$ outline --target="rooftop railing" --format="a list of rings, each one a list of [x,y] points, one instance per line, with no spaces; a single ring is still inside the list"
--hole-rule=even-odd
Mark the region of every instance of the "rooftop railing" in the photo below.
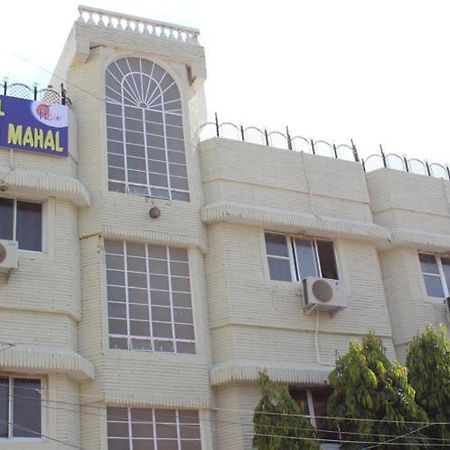
[[[168,23],[144,18],[135,16],[117,13],[101,9],[84,6],[79,6],[78,10],[80,14],[78,21],[84,23],[90,24],[103,27],[107,27],[123,31],[131,32],[143,35],[158,37],[178,42],[198,45],[198,38],[200,33],[198,29]]]
[[[231,122],[219,122],[217,114],[215,114],[215,121],[203,124],[199,129],[200,141],[213,137],[219,137],[272,147],[330,157],[361,163],[364,171],[369,172],[384,167],[396,170],[450,180],[450,167],[446,164],[435,163],[394,153],[385,153],[380,144],[380,153],[372,154],[364,158],[360,157],[353,139],[347,144],[338,144],[322,140],[315,140],[291,133],[287,126],[284,131],[271,131],[253,126],[238,125]]]
[[[60,103],[64,105],[70,105],[70,100],[67,96],[67,93],[62,82],[58,91],[51,86],[44,88],[39,88],[37,84],[31,86],[21,83],[10,83],[5,79],[0,93],[5,96],[14,97],[30,100],[35,100],[50,103]]]

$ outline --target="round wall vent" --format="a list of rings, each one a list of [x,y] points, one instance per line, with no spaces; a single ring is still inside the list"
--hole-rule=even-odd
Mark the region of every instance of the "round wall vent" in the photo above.
[[[0,263],[1,263],[5,260],[7,255],[7,251],[4,245],[0,243]]]
[[[315,297],[320,301],[325,303],[330,301],[332,299],[333,295],[333,290],[332,288],[326,281],[322,280],[316,280],[312,285],[312,291]]]

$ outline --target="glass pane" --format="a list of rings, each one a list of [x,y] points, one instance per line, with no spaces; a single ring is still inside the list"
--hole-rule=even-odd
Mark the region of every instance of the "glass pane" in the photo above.
[[[319,274],[314,247],[314,242],[309,240],[304,240],[296,239],[295,242],[296,253],[297,259],[297,263],[299,267],[299,278],[303,279],[309,276],[317,277]]]
[[[309,415],[309,410],[307,398],[307,393],[306,389],[304,389],[294,388],[296,387],[288,389],[291,396],[294,400],[299,406],[303,414],[308,415]]]
[[[8,410],[9,398],[8,400],[9,394],[9,380],[6,378],[0,378],[0,438],[4,438],[8,437]]]
[[[271,280],[286,281],[292,281],[290,264],[289,260],[285,259],[277,258],[272,258],[268,257],[268,261],[270,276]]]
[[[317,241],[317,245],[321,270],[323,278],[338,279],[338,276],[336,263],[333,242],[327,241]]]
[[[17,239],[19,243],[19,248],[34,251],[42,251],[42,204],[23,202],[17,202]]]
[[[442,285],[441,280],[439,276],[428,275],[424,275],[424,281],[425,283],[428,296],[432,297],[436,297],[443,298],[444,294]]]
[[[438,266],[436,261],[436,257],[433,255],[424,254],[420,254],[419,259],[421,264],[422,272],[425,273],[430,273],[439,274]]]
[[[11,240],[13,239],[13,226],[14,206],[14,202],[12,199],[8,199],[0,198],[0,239],[4,239]]]
[[[448,290],[450,289],[450,258],[446,258],[442,257],[441,259],[444,275],[447,287],[447,291]]]
[[[13,425],[13,437],[28,437],[39,438],[41,434],[41,395],[40,391],[41,385],[39,380],[22,379],[14,378],[13,406],[14,410]]]
[[[289,256],[286,236],[277,234],[265,233],[266,249],[268,255],[272,255],[288,257]]]

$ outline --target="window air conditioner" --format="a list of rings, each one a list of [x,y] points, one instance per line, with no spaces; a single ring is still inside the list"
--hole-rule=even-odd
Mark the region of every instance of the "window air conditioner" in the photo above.
[[[18,242],[10,240],[0,240],[0,274],[8,274],[12,270],[18,268]]]
[[[316,311],[336,312],[346,307],[346,298],[347,296],[342,284],[339,280],[311,277],[306,277],[303,281],[304,310],[306,314]]]

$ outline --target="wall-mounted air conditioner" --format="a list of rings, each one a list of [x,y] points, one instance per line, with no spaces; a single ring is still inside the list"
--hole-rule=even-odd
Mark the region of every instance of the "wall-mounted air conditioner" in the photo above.
[[[335,312],[346,307],[346,302],[347,296],[342,283],[338,280],[313,277],[306,277],[303,281],[304,310],[306,314],[317,311]]]
[[[9,274],[13,270],[18,268],[18,242],[9,240],[0,240],[0,274]]]

